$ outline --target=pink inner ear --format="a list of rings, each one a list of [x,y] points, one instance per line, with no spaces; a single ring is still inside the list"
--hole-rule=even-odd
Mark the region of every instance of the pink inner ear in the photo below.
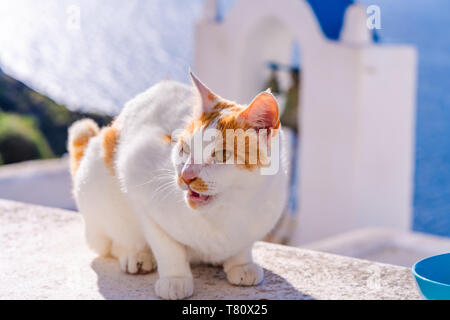
[[[246,109],[242,111],[241,116],[243,116],[248,123],[252,125],[252,127],[260,129],[263,128],[278,128],[279,124],[279,115],[278,104],[276,100],[273,95],[268,92],[263,92],[256,96],[250,104]]]

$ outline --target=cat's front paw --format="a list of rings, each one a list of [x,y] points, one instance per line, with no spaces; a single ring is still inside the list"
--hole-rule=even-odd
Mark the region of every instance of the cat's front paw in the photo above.
[[[126,273],[135,274],[146,274],[156,269],[156,262],[153,255],[151,251],[142,251],[140,252],[131,252],[123,253],[119,258],[119,262],[121,270]]]
[[[160,278],[155,284],[155,291],[158,296],[164,299],[170,300],[174,300],[183,299],[192,296],[194,289],[193,277],[166,277],[164,278]]]
[[[237,265],[230,268],[227,272],[227,278],[230,283],[235,285],[248,286],[252,286],[261,283],[264,277],[263,270],[261,267],[254,263],[251,263],[243,265]]]

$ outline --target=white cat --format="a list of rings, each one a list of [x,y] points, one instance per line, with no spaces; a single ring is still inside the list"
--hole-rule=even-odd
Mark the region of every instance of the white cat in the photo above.
[[[194,286],[190,262],[222,264],[229,282],[236,285],[256,285],[263,280],[263,270],[252,261],[251,251],[253,243],[266,235],[275,225],[286,203],[288,182],[286,170],[287,166],[281,142],[281,154],[270,154],[271,162],[280,160],[279,169],[273,174],[261,175],[262,161],[270,156],[256,144],[258,155],[256,163],[249,160],[249,149],[256,148],[248,142],[244,150],[236,147],[236,141],[216,147],[199,162],[194,160],[193,141],[198,138],[202,139],[205,129],[215,129],[217,133],[223,133],[228,129],[253,129],[257,132],[268,129],[267,137],[261,136],[258,141],[265,147],[283,139],[282,130],[278,130],[279,125],[278,106],[274,97],[268,92],[260,93],[247,107],[228,101],[215,94],[191,74],[195,88],[171,81],[163,81],[128,102],[118,117],[111,125],[100,130],[92,120],[87,119],[75,122],[69,130],[68,148],[70,153],[74,195],[79,209],[84,216],[87,241],[91,248],[101,255],[110,254],[118,258],[122,270],[129,273],[146,273],[158,268],[160,278],[155,285],[156,294],[165,299],[181,299],[192,295]],[[230,160],[242,159],[240,163],[229,164]]]

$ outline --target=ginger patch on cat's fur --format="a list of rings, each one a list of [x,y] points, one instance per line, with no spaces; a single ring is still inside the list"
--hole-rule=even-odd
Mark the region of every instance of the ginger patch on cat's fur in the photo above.
[[[171,144],[172,142],[172,137],[171,135],[166,133],[167,134],[163,134],[162,139],[165,144]]]
[[[111,171],[114,175],[114,159],[116,147],[118,142],[119,134],[118,130],[114,126],[110,126],[102,129],[102,140],[103,152],[102,156],[105,164]]]
[[[200,193],[206,193],[209,189],[208,185],[204,180],[199,177],[197,177],[190,181],[189,184],[190,188],[194,191]],[[183,180],[181,173],[180,175],[179,173],[177,180],[177,182],[179,186],[186,185],[188,184]]]
[[[207,183],[204,182],[200,177],[196,177],[189,185],[193,191],[201,193],[204,193],[208,191],[209,189]]]
[[[98,126],[93,120],[89,119],[85,119],[74,122],[69,130],[68,149],[70,156],[70,162],[71,174],[75,176],[76,170],[77,171],[84,154],[86,148],[88,144],[90,139],[98,134],[99,130]]]
[[[241,138],[242,132],[236,130],[241,130],[245,131],[253,128],[249,124],[245,122],[241,116],[240,116],[245,107],[226,100],[221,100],[212,107],[211,111],[202,113],[199,118],[190,122],[185,130],[186,134],[192,134],[196,131],[202,128],[214,127],[221,132],[223,139],[223,148],[227,150],[227,143],[226,138],[227,130],[233,130],[237,133],[234,139],[234,147],[230,148],[234,150],[234,159],[237,167],[249,170],[253,170],[257,167],[261,167],[263,163],[261,162],[258,142],[254,140],[250,143],[251,137],[249,136]],[[245,141],[242,149],[238,147],[238,141]],[[256,154],[256,159],[251,159],[250,154]],[[236,163],[238,158],[244,160],[240,163]]]

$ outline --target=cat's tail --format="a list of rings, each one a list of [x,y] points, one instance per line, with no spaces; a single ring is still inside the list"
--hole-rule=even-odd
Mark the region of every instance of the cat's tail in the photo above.
[[[72,175],[76,173],[90,139],[95,136],[99,133],[99,128],[95,121],[86,118],[75,122],[71,125],[68,131],[68,143],[67,148],[69,152],[70,158],[70,167]]]

